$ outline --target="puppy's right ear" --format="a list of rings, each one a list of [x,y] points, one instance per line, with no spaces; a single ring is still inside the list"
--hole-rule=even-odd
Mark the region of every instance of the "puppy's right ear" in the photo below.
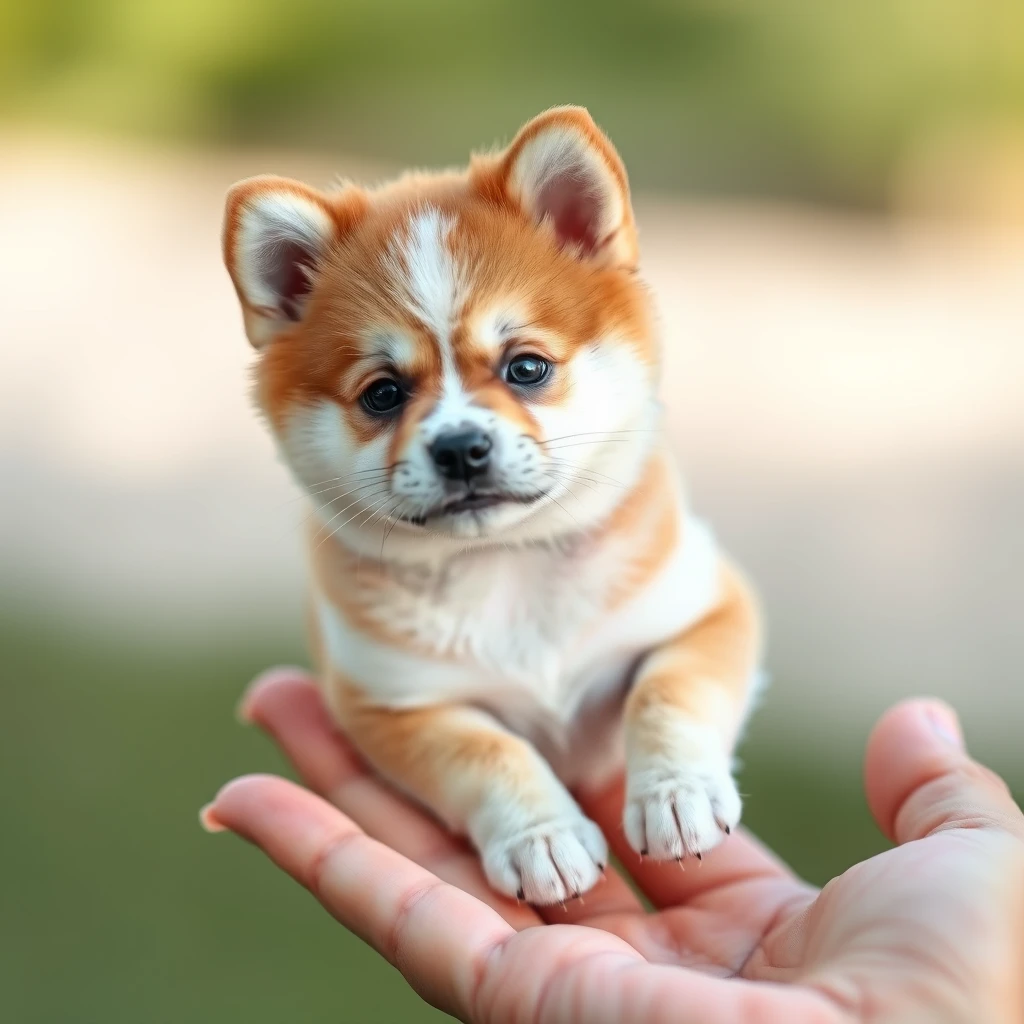
[[[269,175],[243,180],[233,186],[227,196],[223,230],[224,259],[242,305],[246,332],[254,347],[261,348],[288,326],[301,320],[316,272],[324,256],[340,233],[337,213],[328,196],[298,182]]]

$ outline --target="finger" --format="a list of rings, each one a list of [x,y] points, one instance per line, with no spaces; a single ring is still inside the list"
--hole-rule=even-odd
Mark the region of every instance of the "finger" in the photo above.
[[[227,784],[203,813],[204,825],[213,830],[230,829],[259,846],[275,863],[307,888],[332,915],[396,966],[424,1000],[464,1019],[471,1007],[478,981],[493,953],[516,933],[494,910],[458,888],[443,881],[390,848],[366,836],[356,825],[325,801],[291,782],[270,776],[248,776]]]
[[[343,742],[322,701],[317,683],[307,672],[299,668],[275,667],[261,674],[250,683],[238,707],[238,716],[245,723],[258,725],[276,741],[310,787],[327,796],[330,787],[349,776],[361,772],[357,757]]]
[[[777,879],[785,886],[803,888],[788,869],[769,851],[744,830],[736,831],[700,860],[690,859],[682,863],[653,861],[649,858],[642,858],[629,846],[621,825],[625,786],[624,779],[620,777],[601,793],[580,795],[581,804],[586,812],[604,831],[615,854],[653,904],[660,908],[699,901],[726,888],[732,888],[745,882]]]
[[[494,891],[487,882],[476,852],[367,771],[345,738],[338,732],[323,702],[319,686],[303,670],[286,668],[270,670],[252,683],[240,706],[239,716],[264,728],[294,764],[307,785],[350,816],[363,830],[444,879],[487,902],[517,928],[536,925],[539,917],[554,923],[578,923],[598,915],[640,911],[640,903],[623,879],[612,871],[587,894],[566,904],[534,909],[516,903]]]
[[[865,786],[868,803],[881,830],[899,845],[942,829],[995,826],[1024,837],[1024,818],[1001,778],[968,756],[955,712],[941,701],[917,699],[904,702],[889,710],[876,725],[868,741],[865,764]]]
[[[520,905],[494,891],[486,881],[476,853],[418,808],[368,772],[347,741],[334,726],[315,682],[300,669],[274,669],[254,680],[240,705],[240,717],[260,725],[276,742],[293,763],[306,784],[349,816],[363,831],[452,884],[488,903],[516,928],[538,925],[538,917],[527,905]]]

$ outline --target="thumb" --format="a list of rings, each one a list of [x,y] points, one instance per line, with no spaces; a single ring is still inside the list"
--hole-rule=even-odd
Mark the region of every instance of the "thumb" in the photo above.
[[[957,716],[951,708],[940,701],[919,699],[902,702],[886,712],[874,728],[868,741],[865,764],[865,786],[868,805],[881,830],[899,845],[943,829],[987,827],[998,828],[1024,838],[1024,819],[1002,779],[989,769],[973,761],[967,753]]]

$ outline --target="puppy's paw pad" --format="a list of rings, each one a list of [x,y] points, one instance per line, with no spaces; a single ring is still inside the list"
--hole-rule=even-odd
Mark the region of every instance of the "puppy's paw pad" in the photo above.
[[[680,859],[689,856],[700,856],[714,847],[738,824],[741,811],[741,800],[728,768],[695,765],[670,772],[643,772],[629,778],[624,816],[624,827],[628,841],[635,851],[658,860]]]
[[[483,866],[489,881],[499,891],[538,906],[562,903],[579,896],[593,887],[600,878],[608,857],[606,840],[598,827],[581,815],[563,817],[524,829],[513,835],[493,838],[482,850]]]

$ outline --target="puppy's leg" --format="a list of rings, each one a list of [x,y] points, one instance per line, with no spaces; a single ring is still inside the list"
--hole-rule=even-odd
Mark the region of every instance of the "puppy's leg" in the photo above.
[[[380,773],[425,805],[454,831],[468,835],[480,853],[487,878],[497,890],[539,905],[562,902],[593,887],[607,861],[607,846],[600,829],[586,817],[544,759],[528,742],[504,729],[496,719],[477,709],[448,705],[411,709],[386,708],[370,704],[354,689],[334,681],[334,697],[345,728],[353,742]]]
[[[624,829],[633,849],[658,859],[674,859],[701,854],[715,845],[740,819],[741,801],[731,774],[732,752],[751,702],[761,647],[758,611],[749,589],[734,568],[723,564],[719,603],[705,618],[678,637],[651,653],[641,666],[625,707],[627,778]]]

